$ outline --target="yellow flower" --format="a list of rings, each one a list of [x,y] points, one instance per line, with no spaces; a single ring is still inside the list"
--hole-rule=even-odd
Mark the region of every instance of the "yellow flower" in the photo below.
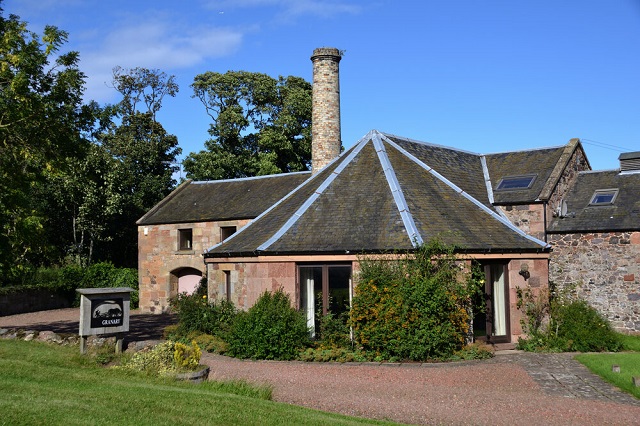
[[[202,298],[205,299],[208,297],[205,295],[204,294]]]

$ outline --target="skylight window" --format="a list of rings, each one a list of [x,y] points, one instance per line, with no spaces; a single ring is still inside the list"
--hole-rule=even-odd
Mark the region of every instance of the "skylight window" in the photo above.
[[[602,189],[600,190],[596,190],[591,198],[590,205],[609,205],[613,204],[616,198],[618,193],[618,189]]]
[[[532,175],[510,176],[502,178],[497,187],[497,190],[508,190],[527,189],[531,188],[532,185],[535,180],[537,175],[534,174]]]

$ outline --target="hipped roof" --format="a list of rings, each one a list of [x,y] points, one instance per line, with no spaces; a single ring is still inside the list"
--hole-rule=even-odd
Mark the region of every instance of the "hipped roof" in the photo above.
[[[535,252],[548,250],[548,245],[526,234],[494,211],[490,205],[482,156],[457,150],[431,145],[373,131],[360,140],[357,144],[266,211],[254,221],[224,242],[211,248],[204,256],[209,258],[254,255],[341,253],[368,253],[395,250],[409,250],[421,243],[437,237],[461,250],[471,252]]]

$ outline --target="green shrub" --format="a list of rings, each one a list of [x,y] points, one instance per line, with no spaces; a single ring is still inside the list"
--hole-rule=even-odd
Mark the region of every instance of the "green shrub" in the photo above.
[[[349,312],[345,312],[337,316],[330,312],[327,314],[322,316],[318,319],[320,320],[319,333],[316,335],[317,347],[327,349],[334,348],[350,348],[351,346],[350,329],[348,324]]]
[[[237,311],[231,302],[224,301],[209,303],[206,295],[201,296],[197,293],[190,295],[182,293],[170,300],[170,305],[173,310],[178,315],[178,327],[175,333],[179,336],[185,336],[191,332],[196,332],[224,337],[228,332],[234,319]]]
[[[463,347],[469,328],[472,296],[478,291],[479,283],[474,280],[471,272],[461,269],[453,254],[453,250],[436,240],[418,248],[415,253],[391,260],[361,260],[361,275],[356,287],[351,312],[351,322],[357,344],[374,353],[381,359],[420,360],[451,357],[455,351]]]
[[[357,350],[353,350],[346,348],[308,348],[299,354],[298,359],[307,362],[338,362],[342,363],[347,362],[361,362],[368,361],[367,354]]]
[[[174,362],[178,369],[183,370],[193,370],[197,368],[199,364],[201,356],[201,350],[196,341],[192,341],[191,345],[187,345],[180,342],[176,342],[174,352]]]
[[[524,316],[521,322],[527,338],[520,338],[517,347],[522,350],[538,352],[554,352],[577,351],[581,352],[602,351],[616,351],[621,349],[623,345],[618,333],[614,332],[608,321],[598,313],[596,309],[590,306],[584,300],[573,300],[566,294],[551,291],[553,297],[549,297],[549,292],[541,291],[537,298],[528,287],[527,289],[517,289],[517,308],[523,311]]]
[[[175,350],[175,343],[171,341],[166,341],[149,349],[135,353],[130,359],[123,363],[122,368],[130,370],[142,372],[154,376],[171,375],[177,371],[177,367],[174,362]]]
[[[494,349],[490,346],[482,342],[476,342],[465,346],[461,349],[455,352],[452,358],[454,360],[463,360],[486,359],[494,357]]]
[[[139,303],[138,284],[138,274],[136,269],[130,268],[119,268],[108,262],[93,264],[86,268],[73,264],[57,267],[38,268],[31,276],[29,280],[28,288],[42,288],[53,292],[67,299],[73,307],[78,307],[80,303],[80,295],[75,291],[79,288],[96,288],[129,287],[135,290],[130,293],[130,305],[133,309],[137,308]],[[17,287],[15,291],[20,291]]]
[[[598,313],[596,309],[590,306],[584,300],[579,300],[563,305],[558,305],[554,310],[551,332],[557,327],[557,337],[564,340],[566,346],[564,349],[568,351],[591,352],[598,351],[616,351],[621,348],[622,343],[617,333],[615,333],[606,319]]]
[[[266,292],[261,295],[254,306],[245,312],[241,312],[236,316],[227,339],[230,355],[241,358],[290,360],[296,358],[300,349],[309,344],[309,332],[304,314],[293,308],[288,295],[280,288],[277,292]]]

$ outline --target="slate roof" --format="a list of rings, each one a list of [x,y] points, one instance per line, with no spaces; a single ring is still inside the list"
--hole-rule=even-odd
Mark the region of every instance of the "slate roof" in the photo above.
[[[372,131],[330,164],[226,241],[210,249],[204,256],[211,258],[239,255],[313,254],[324,253],[366,253],[412,249],[414,245],[438,236],[447,243],[469,252],[536,252],[548,250],[548,245],[524,233],[495,212],[488,204],[481,156],[457,150],[427,144]]]
[[[566,196],[567,210],[565,217],[557,217],[553,219],[548,230],[549,233],[592,232],[640,231],[640,173],[621,173],[618,169],[610,171],[586,172],[579,173],[576,183]],[[612,205],[589,205],[596,190],[618,189],[618,194]]]
[[[493,190],[494,205],[531,204],[543,200],[551,194],[543,195],[544,190],[558,165],[563,163],[561,159],[566,150],[567,146],[492,154],[486,155],[486,162]],[[535,175],[535,179],[530,188],[521,189],[497,190],[498,185],[504,177]],[[556,186],[558,175],[552,185]]]
[[[253,219],[263,212],[270,206],[297,187],[311,176],[311,172],[291,173],[229,180],[207,181],[194,181],[188,180],[182,184],[141,218],[136,224],[141,225],[218,221],[237,219]]]

